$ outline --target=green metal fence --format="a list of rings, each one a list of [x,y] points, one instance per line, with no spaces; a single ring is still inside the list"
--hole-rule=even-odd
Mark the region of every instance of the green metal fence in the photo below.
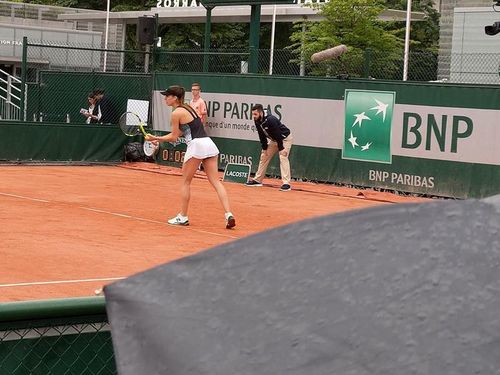
[[[87,118],[81,113],[81,109],[89,109],[91,103],[87,100],[91,93],[97,89],[103,89],[107,100],[107,109],[110,120],[104,122],[113,124],[117,122],[119,115],[127,110],[129,100],[140,100],[149,102],[151,98],[152,86],[152,77],[150,71],[152,64],[150,53],[144,51],[108,50],[85,47],[78,47],[44,44],[29,42],[26,38],[23,43],[23,49],[22,80],[27,83],[26,94],[21,93],[21,98],[26,100],[26,114],[24,120],[36,122],[69,123],[87,123]]]
[[[107,319],[103,297],[89,297],[68,299],[6,303],[0,304],[0,374],[19,375],[46,375],[57,374],[94,375],[117,374],[116,370],[109,325]]]
[[[96,88],[103,88],[119,102],[128,98],[149,100],[152,88],[152,75],[156,72],[245,74],[252,73],[267,75],[325,77],[336,79],[360,78],[399,81],[403,80],[404,61],[402,52],[389,53],[372,50],[349,50],[339,58],[313,64],[308,56],[301,57],[289,49],[270,50],[262,49],[258,51],[258,66],[256,72],[249,72],[249,49],[221,49],[205,52],[201,49],[181,50],[168,50],[155,47],[152,52],[123,50],[107,50],[88,47],[41,44],[26,40],[23,46],[23,79],[31,86],[28,91],[29,106],[26,119],[65,122],[85,122],[78,110],[87,105],[87,93]],[[453,54],[448,58],[440,57],[437,53],[409,51],[407,81],[441,81],[449,83],[500,84],[500,54],[493,53]],[[72,97],[75,104],[70,108],[60,108],[52,112],[45,110],[44,106],[55,107],[50,102],[57,102],[60,94]],[[71,78],[71,91],[56,88],[59,79],[61,86],[67,87],[67,77],[64,73],[82,72],[78,79]],[[122,75],[124,79],[107,87],[111,74]],[[45,104],[33,111],[33,102]]]
[[[402,52],[389,53],[370,50],[358,51],[349,51],[337,59],[333,59],[317,64],[311,63],[308,57],[300,58],[292,50],[286,49],[273,50],[261,49],[258,53],[258,67],[257,74],[270,74],[286,76],[306,76],[340,78],[360,78],[401,81],[403,79],[404,59]],[[454,54],[449,57],[439,57],[438,53],[431,52],[409,51],[407,81],[441,81],[449,83],[488,84],[500,84],[500,53],[494,53]],[[245,50],[212,50],[206,53],[201,50],[171,50],[157,49],[154,54],[155,64],[153,68],[158,72],[180,72],[193,73],[198,72],[242,74],[248,72],[249,51]]]
[[[153,74],[164,72],[190,73],[243,74],[248,72],[249,51],[245,50],[212,50],[206,53],[201,50],[172,50],[156,49],[152,54],[142,51],[107,51],[100,49],[44,45],[26,42],[24,46],[24,78],[27,83],[27,95],[20,93],[21,100],[26,100],[26,115],[25,120],[31,121],[85,123],[87,118],[80,113],[80,108],[88,108],[87,95],[96,89],[102,88],[112,105],[115,121],[126,110],[129,99],[150,101],[153,88]],[[305,58],[301,59],[289,49],[276,50],[258,50],[258,74],[296,77],[300,76],[323,77],[334,79],[354,79],[361,78],[388,81],[401,81],[403,76],[403,58],[399,53],[385,54],[370,50],[360,51],[349,51],[339,58],[314,64]],[[433,53],[411,52],[409,58],[407,81],[440,81],[448,83],[500,84],[499,68],[500,54],[487,53],[481,54],[453,55],[446,61]],[[44,65],[38,65],[44,59],[51,62]],[[106,72],[103,65],[106,60]]]
[[[452,54],[448,61],[450,70],[440,76],[451,83],[484,84],[500,84],[500,53],[467,53],[465,54]]]
[[[338,77],[367,78],[385,80],[402,80],[403,74],[403,55],[398,53],[390,54],[367,50],[360,52],[349,52],[340,58],[316,64],[311,63],[308,58],[301,59],[292,50],[286,49],[273,50],[261,49],[258,53],[258,74],[269,74],[295,76]],[[206,53],[201,50],[166,50],[160,49],[155,51],[155,71],[164,72],[189,72],[234,73],[248,73],[248,64],[249,52],[245,50],[212,50]],[[429,81],[438,79],[437,53],[412,52],[409,57],[408,81]],[[204,64],[208,59],[208,64]]]
[[[88,100],[89,94],[98,89],[104,90],[108,103],[107,110],[111,113],[109,123],[116,123],[119,115],[127,109],[128,99],[150,101],[152,89],[152,81],[150,71],[152,65],[150,53],[143,51],[113,50],[98,49],[89,47],[42,44],[28,41],[26,37],[23,42],[22,81],[27,83],[27,94],[21,93],[21,97],[27,101],[25,120],[29,121],[48,122],[85,123],[87,119],[79,110],[89,108],[90,104]]]
[[[130,50],[116,50],[97,48],[95,46],[78,44],[79,45],[71,45],[70,43],[60,44],[52,44],[45,42],[44,43],[32,41],[25,38],[23,59],[28,70],[28,82],[36,81],[37,77],[37,71],[50,70],[54,71],[105,72],[148,73],[151,68],[151,53],[146,51]]]

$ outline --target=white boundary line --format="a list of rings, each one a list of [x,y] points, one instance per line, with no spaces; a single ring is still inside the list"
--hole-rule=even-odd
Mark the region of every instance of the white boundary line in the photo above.
[[[131,216],[131,215],[124,214],[112,212],[94,208],[80,206],[80,208],[86,210],[99,213],[106,214],[114,216],[126,218],[139,221],[143,221],[157,224],[166,225],[170,227],[176,227],[164,222],[145,218]],[[191,230],[196,232],[209,234],[211,235],[229,238],[235,239],[239,239],[239,237],[212,232],[188,227],[182,227],[183,230]]]
[[[0,288],[16,287],[25,286],[49,285],[59,284],[82,283],[94,282],[103,281],[113,281],[125,279],[125,277],[111,277],[107,278],[97,278],[87,279],[65,280],[55,281],[33,282],[16,283],[8,284],[0,284]]]
[[[0,195],[2,195],[17,198],[23,199],[40,202],[49,203],[50,203],[50,201],[28,197],[12,194],[4,193],[0,192]]]
[[[77,206],[78,208],[98,213],[110,215],[133,220],[148,222],[156,224],[167,225],[171,226],[165,222],[144,218],[131,216],[126,214],[108,211],[96,208],[91,207]],[[187,227],[182,227],[183,230],[189,230],[201,233],[227,238],[235,239],[239,239],[241,237],[229,235],[198,229]],[[23,196],[0,192],[0,195],[21,199],[39,202],[48,203],[54,203],[54,202],[46,200]],[[62,202],[70,205],[71,203]]]

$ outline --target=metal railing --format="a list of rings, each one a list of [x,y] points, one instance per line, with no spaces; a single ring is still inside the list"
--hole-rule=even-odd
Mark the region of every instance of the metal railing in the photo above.
[[[20,120],[24,118],[26,111],[25,100],[21,100],[22,95],[27,95],[26,84],[24,92],[21,87],[22,85],[22,81],[10,74],[0,69],[0,120]]]

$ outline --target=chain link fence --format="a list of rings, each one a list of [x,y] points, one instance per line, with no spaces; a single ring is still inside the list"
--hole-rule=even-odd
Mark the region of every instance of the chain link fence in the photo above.
[[[500,53],[467,53],[465,54],[452,54],[449,60],[449,73],[442,78],[446,79],[451,83],[478,84],[500,84]]]
[[[364,51],[353,51],[353,53],[347,53],[339,58],[315,64],[309,64],[307,68],[308,75],[345,78],[364,78],[382,80],[391,80],[400,81],[403,79],[404,61],[403,56],[397,53],[382,53],[369,50]],[[409,55],[407,81],[429,81],[437,79],[437,55],[430,53],[413,52]]]
[[[238,74],[247,73],[250,54],[247,49],[234,50],[230,49],[204,51],[200,49],[192,50],[174,50],[156,49],[152,52],[129,50],[107,50],[90,46],[45,44],[29,41],[26,46],[26,78],[28,83],[37,82],[41,71],[101,72],[122,73],[149,73],[154,71],[165,72],[198,72]],[[318,64],[311,63],[309,55],[302,58],[290,49],[259,49],[257,53],[258,65],[257,74],[270,74],[294,76],[301,76],[335,77],[346,74],[354,78],[369,78],[383,80],[403,80],[403,52],[390,53],[371,50],[350,50],[339,58],[325,61]],[[492,84],[499,83],[500,54],[496,53],[453,54],[449,57],[439,56],[438,53],[409,51],[407,81],[427,81],[444,80],[451,83]],[[18,50],[24,46],[17,46]]]
[[[259,49],[258,54],[258,67],[257,74],[270,74],[292,76],[340,77],[365,78],[385,80],[402,80],[404,63],[402,54],[389,54],[369,50],[349,52],[337,59],[331,59],[318,64],[312,64],[307,56],[302,59],[289,49],[280,49],[272,51],[268,49]],[[218,50],[205,53],[201,50],[182,50],[172,51],[158,50],[155,54],[156,60],[155,71],[191,72],[230,73],[236,74],[247,73],[250,53],[244,50]],[[413,81],[431,81],[437,79],[438,55],[434,53],[412,52],[409,57],[408,80]]]
[[[201,50],[157,50],[155,54],[154,67],[155,71],[166,72],[200,72],[223,73],[244,73],[248,72],[248,66],[249,52],[246,50],[229,50],[212,50],[206,53]]]
[[[27,82],[36,82],[38,77],[37,72],[44,71],[98,72],[125,73],[148,73],[151,69],[151,53],[146,51],[126,50],[114,50],[98,48],[88,45],[55,44],[51,44],[28,41],[25,46],[26,50],[26,54]]]
[[[94,375],[117,374],[116,369],[109,325],[106,318],[104,301],[100,299],[82,299],[54,300],[0,304],[0,374],[33,375],[67,374],[82,375]]]
[[[88,47],[46,44],[27,42],[21,47],[25,50],[23,60],[24,70],[24,78],[27,83],[26,108],[25,120],[36,122],[87,124],[117,124],[120,114],[128,110],[130,101],[141,102],[147,117],[153,84],[151,72],[152,63],[151,54],[146,51],[110,50]],[[96,90],[103,90],[105,99],[94,97]],[[87,116],[91,113],[94,117]]]
[[[404,61],[403,53],[390,53],[368,50],[362,51],[356,50],[350,51],[336,59],[332,59],[316,64],[311,63],[309,57],[301,58],[291,50],[287,49],[272,50],[260,49],[258,53],[258,67],[257,74],[270,74],[286,76],[307,76],[341,78],[360,78],[401,81],[403,79]],[[408,60],[407,81],[460,83],[477,84],[500,84],[500,54],[490,53],[456,54],[447,59],[440,58],[437,52],[410,51]],[[173,51],[157,50],[155,54],[155,71],[168,72],[199,72],[241,74],[248,72],[248,64],[250,53],[246,50],[218,50],[205,53],[201,50],[177,50]]]
[[[112,119],[100,123],[115,123],[120,114],[127,110],[127,103],[130,99],[150,102],[153,85],[152,73],[157,72],[181,72],[192,73],[199,72],[221,74],[248,74],[251,55],[248,49],[232,50],[228,49],[205,52],[201,50],[175,50],[153,49],[153,51],[107,50],[90,46],[80,46],[44,44],[26,40],[23,45],[15,47],[23,50],[23,79],[28,85],[24,92],[15,95],[27,102],[15,104],[24,110],[23,118],[28,121],[84,123],[89,121],[81,112],[91,106],[87,98],[95,89],[103,89],[112,106]],[[253,73],[266,75],[324,77],[335,79],[368,79],[401,81],[403,77],[404,62],[402,53],[385,53],[369,50],[350,50],[338,58],[313,64],[308,56],[300,57],[290,49],[256,50],[257,71]],[[407,82],[440,82],[464,84],[500,84],[499,68],[500,53],[453,54],[447,60],[436,53],[411,51],[408,59]],[[0,117],[13,118],[8,108],[0,107]],[[8,79],[3,79],[5,86]]]

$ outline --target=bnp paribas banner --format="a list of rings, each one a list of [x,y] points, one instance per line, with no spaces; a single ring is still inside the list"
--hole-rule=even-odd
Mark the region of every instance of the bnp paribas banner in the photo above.
[[[252,104],[260,103],[292,130],[294,138],[294,145],[337,150],[342,150],[342,157],[347,160],[356,160],[372,163],[383,163],[390,164],[395,156],[465,163],[475,163],[491,165],[500,165],[500,148],[498,144],[500,137],[500,110],[469,108],[428,106],[407,104],[398,104],[395,91],[345,90],[344,100],[334,100],[239,94],[203,93],[208,109],[208,131],[210,136],[229,139],[258,141],[258,136],[251,115]],[[156,129],[169,130],[170,111],[160,99],[155,104],[155,114],[154,125]]]
[[[392,121],[393,117],[395,98],[395,92],[371,91],[346,90],[345,97],[344,139],[342,150],[342,158],[347,159],[391,163],[392,159],[391,148]]]

